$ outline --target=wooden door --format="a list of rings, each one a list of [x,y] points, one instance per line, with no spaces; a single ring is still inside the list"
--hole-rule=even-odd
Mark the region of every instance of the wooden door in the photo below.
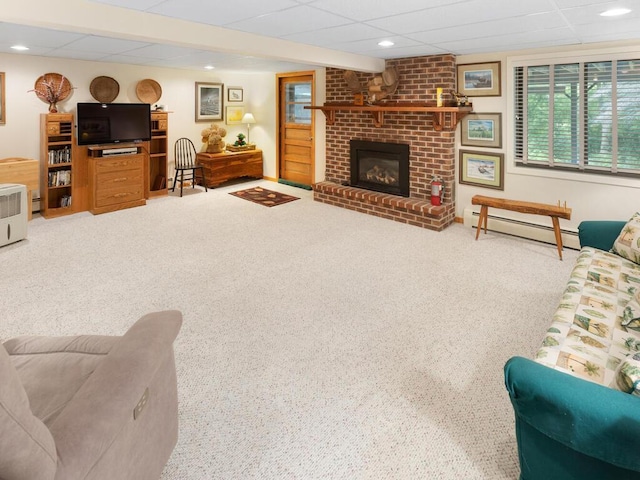
[[[313,105],[314,91],[314,72],[304,73],[286,74],[278,75],[278,109],[279,123],[278,172],[280,179],[311,186],[314,182],[314,122],[313,111],[303,107]]]

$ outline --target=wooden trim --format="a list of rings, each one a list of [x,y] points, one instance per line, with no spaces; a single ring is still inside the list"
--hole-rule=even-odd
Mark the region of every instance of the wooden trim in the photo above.
[[[384,123],[384,112],[394,112],[425,113],[429,115],[433,123],[434,130],[439,131],[454,131],[462,118],[473,111],[473,106],[452,106],[438,107],[424,103],[404,102],[389,102],[379,105],[356,105],[348,103],[326,103],[322,106],[308,106],[304,109],[320,110],[325,114],[327,125],[332,125],[335,121],[335,111],[349,111],[368,112],[371,114],[373,121],[375,127],[382,127]]]
[[[464,222],[464,218],[462,217],[457,217],[457,215],[454,219],[454,222],[457,223],[463,224]]]
[[[276,166],[276,182],[280,175],[281,151],[281,117],[282,113],[281,108],[281,83],[283,79],[306,76],[311,76],[311,90],[312,104],[315,100],[316,90],[316,70],[308,70],[306,71],[301,71],[282,73],[276,73]],[[316,139],[316,131],[315,116],[311,114],[311,131],[312,139],[311,158],[311,184],[316,184],[316,166],[315,161]]]

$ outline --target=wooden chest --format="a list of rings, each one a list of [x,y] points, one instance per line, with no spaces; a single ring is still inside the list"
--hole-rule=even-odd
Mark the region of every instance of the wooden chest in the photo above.
[[[263,159],[261,150],[251,150],[239,152],[207,153],[197,153],[197,161],[204,166],[205,176],[208,187],[215,187],[226,181],[237,178],[244,177],[263,178]]]

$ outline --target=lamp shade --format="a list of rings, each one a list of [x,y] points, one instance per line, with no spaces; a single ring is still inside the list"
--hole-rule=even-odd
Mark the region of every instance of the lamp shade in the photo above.
[[[241,123],[246,124],[254,124],[257,122],[256,121],[252,113],[245,113],[243,117],[242,118]]]

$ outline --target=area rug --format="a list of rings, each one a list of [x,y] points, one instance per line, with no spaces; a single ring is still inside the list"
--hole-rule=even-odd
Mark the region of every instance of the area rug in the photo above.
[[[230,194],[268,207],[272,207],[300,199],[297,197],[266,189],[259,187],[233,192],[230,192]]]

